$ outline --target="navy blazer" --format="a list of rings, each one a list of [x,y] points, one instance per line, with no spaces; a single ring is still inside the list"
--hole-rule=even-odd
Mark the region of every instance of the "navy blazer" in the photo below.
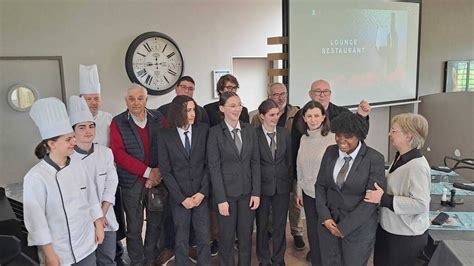
[[[178,132],[176,128],[165,128],[160,130],[160,138],[158,138],[158,163],[161,174],[164,180],[165,184],[169,191],[170,197],[174,203],[179,205],[188,197],[190,197],[199,192],[208,197],[209,191],[209,173],[207,165],[206,147],[209,128],[205,123],[197,122],[192,126],[191,149],[191,154],[188,156]]]
[[[241,130],[242,147],[241,154],[239,154],[232,135],[224,121],[219,122],[221,123],[210,129],[207,146],[209,168],[212,187],[213,197],[216,203],[222,203],[227,201],[231,201],[236,198],[245,195],[260,196],[260,155],[255,130],[249,123],[240,122]]]
[[[329,219],[334,219],[343,236],[347,236],[354,231],[359,229],[368,230],[375,232],[375,228],[366,228],[368,224],[377,225],[377,204],[368,203],[364,201],[365,195],[367,189],[375,189],[374,183],[375,181],[381,188],[386,189],[385,166],[383,155],[377,151],[369,147],[363,142],[361,142],[361,147],[347,176],[346,180],[340,190],[335,182],[333,173],[336,162],[339,156],[339,149],[337,145],[332,145],[327,148],[322,160],[320,169],[315,186],[316,194],[316,204],[318,216],[321,223]]]
[[[276,128],[277,133],[276,136],[276,140],[277,146],[275,159],[273,159],[268,141],[266,135],[263,130],[262,125],[256,128],[257,137],[260,153],[261,177],[261,194],[264,196],[272,196],[276,194],[282,194],[291,192],[293,178],[291,150],[291,139],[289,134],[285,128],[281,127]]]

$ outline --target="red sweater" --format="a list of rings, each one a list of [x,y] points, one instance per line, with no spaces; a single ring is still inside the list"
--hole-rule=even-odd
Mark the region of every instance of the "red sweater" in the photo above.
[[[126,151],[125,146],[123,142],[121,134],[114,120],[112,120],[110,127],[110,147],[113,153],[115,163],[121,168],[133,174],[137,175],[140,181],[144,182],[145,178],[143,176],[148,166],[149,162],[149,149],[148,124],[143,129],[137,126],[136,126],[142,143],[145,151],[145,162],[143,162],[130,155]]]

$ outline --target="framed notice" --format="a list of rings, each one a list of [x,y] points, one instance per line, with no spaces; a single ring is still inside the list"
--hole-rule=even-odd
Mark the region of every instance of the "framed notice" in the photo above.
[[[219,98],[219,94],[217,92],[217,83],[219,79],[223,76],[227,74],[230,74],[230,70],[214,70],[212,71],[213,81],[213,94],[212,94],[214,99],[218,99]]]

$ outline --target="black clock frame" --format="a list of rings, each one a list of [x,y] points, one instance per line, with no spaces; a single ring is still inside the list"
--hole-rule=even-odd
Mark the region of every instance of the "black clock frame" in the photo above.
[[[163,95],[169,92],[173,89],[177,82],[171,84],[168,88],[161,90],[155,90],[147,87],[147,85],[140,82],[136,76],[134,72],[133,65],[133,54],[143,40],[151,38],[157,37],[166,39],[174,45],[175,45],[181,57],[182,61],[182,70],[179,76],[178,81],[180,77],[181,78],[184,72],[184,59],[181,50],[177,44],[172,38],[165,34],[160,32],[150,31],[152,32],[147,32],[142,34],[138,36],[132,41],[127,50],[125,58],[125,66],[127,74],[131,82],[139,84],[146,88],[148,92],[148,94],[153,95]]]

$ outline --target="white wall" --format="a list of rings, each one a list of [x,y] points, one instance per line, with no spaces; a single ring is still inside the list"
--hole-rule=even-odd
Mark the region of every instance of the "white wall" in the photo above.
[[[129,44],[139,34],[149,31],[159,31],[171,36],[177,43],[182,51],[185,63],[185,74],[193,76],[197,86],[195,97],[198,103],[202,105],[212,101],[212,83],[211,70],[216,69],[231,69],[231,57],[264,56],[269,52],[278,52],[280,48],[266,45],[267,37],[282,35],[281,2],[273,0],[241,0],[237,1],[215,0],[101,0],[91,1],[77,0],[73,1],[51,0],[0,0],[0,24],[1,28],[0,55],[5,56],[59,55],[63,57],[66,89],[67,97],[78,93],[78,65],[98,63],[104,103],[102,108],[114,114],[126,109],[123,98],[125,90],[130,83],[124,67],[125,54]],[[164,96],[150,96],[148,107],[155,108],[170,101],[174,96],[174,91]]]

